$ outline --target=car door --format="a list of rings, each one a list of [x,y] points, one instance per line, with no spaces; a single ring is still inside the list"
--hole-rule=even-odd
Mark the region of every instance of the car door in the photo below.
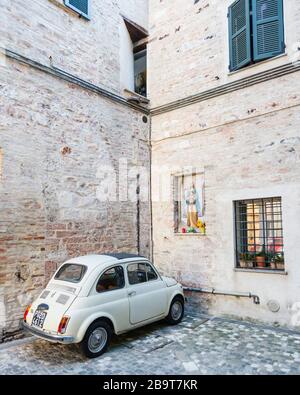
[[[130,323],[134,325],[144,321],[146,321],[165,314],[167,307],[167,298],[166,285],[154,269],[150,263],[144,262],[135,262],[127,265],[127,270],[128,290]]]
[[[106,314],[114,319],[118,331],[127,330],[129,326],[129,305],[127,291],[125,281],[124,268],[120,265],[115,265],[105,269],[100,275],[90,295],[87,299],[86,304],[89,306],[91,314],[96,314],[99,312]]]

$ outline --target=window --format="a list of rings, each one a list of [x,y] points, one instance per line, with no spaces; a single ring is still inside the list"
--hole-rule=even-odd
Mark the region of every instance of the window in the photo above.
[[[148,281],[153,281],[158,279],[158,277],[152,266],[150,264],[146,264],[146,269],[147,277]]]
[[[147,282],[148,281],[152,281],[158,279],[158,277],[156,273],[150,264],[144,263],[133,263],[135,264],[130,264],[127,269],[128,275],[129,284],[134,285]]]
[[[239,201],[235,202],[236,241],[236,260],[238,268],[251,269],[260,269],[284,270],[284,252],[283,239],[282,216],[282,209],[281,198],[273,198],[249,200]]]
[[[86,266],[81,265],[77,264],[64,264],[59,270],[55,277],[55,280],[65,281],[74,283],[78,283],[81,281],[85,274],[87,269]]]
[[[90,19],[90,0],[64,0],[65,5],[71,9],[76,12],[81,16],[87,19]]]
[[[134,72],[135,88],[135,92],[141,95],[146,97],[147,95],[147,50],[145,49],[141,51],[134,54]]]
[[[133,285],[141,283],[147,282],[146,265],[143,263],[137,263],[133,264],[129,264],[127,269],[128,275],[129,284]]]
[[[109,291],[123,288],[125,286],[124,273],[123,269],[121,266],[117,266],[109,269],[102,274],[97,284],[96,289],[98,293],[105,292]]]
[[[175,233],[187,234],[188,233],[194,233],[205,234],[204,202],[204,178],[203,174],[188,175],[174,176],[174,202],[175,206],[174,211]]]
[[[284,36],[283,7],[283,0],[236,0],[229,8],[228,18],[229,22],[230,72],[236,70],[253,63],[279,55],[285,51]]]
[[[148,32],[143,28],[127,18],[123,16],[125,33],[123,27],[121,30],[121,50],[121,66],[126,65],[122,74],[123,85],[127,85],[126,88],[138,94],[147,97],[147,50]]]

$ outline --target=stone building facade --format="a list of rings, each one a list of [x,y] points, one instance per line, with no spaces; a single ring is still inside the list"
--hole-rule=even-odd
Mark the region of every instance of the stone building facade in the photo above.
[[[228,10],[231,5],[242,7],[249,2],[228,0],[175,0],[171,2],[154,0],[150,4],[150,42],[148,46],[149,66],[149,97],[151,101],[153,232],[154,262],[167,273],[181,279],[185,285],[202,289],[201,305],[213,314],[222,314],[299,328],[300,274],[299,258],[300,254],[299,232],[300,224],[300,71],[299,67],[300,3],[296,0],[283,0],[284,47],[282,53],[263,61],[254,63],[235,71],[229,71],[230,56],[228,18]],[[260,249],[252,250],[250,228],[245,229],[250,257],[265,248],[266,252],[284,251],[285,266],[280,266],[281,270],[273,270],[273,258],[269,257],[263,269],[258,257],[256,266],[249,268],[237,266],[236,237],[241,237],[235,226],[235,202],[255,201],[255,206],[264,199],[265,208],[272,201],[268,198],[278,198],[282,205],[282,221],[278,221],[279,230],[272,241],[285,246],[275,248],[271,241],[272,227],[267,229],[266,244],[260,243]],[[174,212],[178,199],[173,197],[175,176],[194,172],[200,174],[204,181],[204,217],[206,232],[191,233],[189,229],[175,229]],[[256,2],[257,7],[269,17],[279,3],[270,0]],[[260,298],[259,306],[244,296],[250,293]],[[263,226],[270,224],[262,220],[260,232],[255,236],[263,238]],[[234,295],[208,295],[212,291]],[[254,9],[249,17],[254,18]]]
[[[284,47],[275,55],[259,62],[252,59],[254,47],[245,52],[229,47],[228,12],[247,12],[248,22],[253,19],[254,9],[247,9],[248,5],[258,4],[262,13],[267,13],[281,2],[276,0],[149,0],[90,0],[90,20],[80,16],[62,0],[36,0],[24,3],[20,0],[0,0],[0,197],[0,338],[4,340],[18,331],[23,309],[45,284],[58,265],[71,256],[116,250],[140,253],[151,257],[162,272],[176,277],[185,285],[202,291],[194,300],[209,312],[294,327],[299,326],[300,294],[299,242],[300,214],[300,156],[299,107],[300,103],[299,28],[300,6],[298,0],[283,0]],[[147,41],[147,100],[134,92],[133,48],[143,47]],[[249,23],[244,30],[239,13],[230,23],[252,42],[254,36]],[[185,196],[185,182],[190,185],[196,204]],[[251,223],[251,219],[260,223],[258,231]],[[268,221],[270,203],[273,217]],[[278,230],[273,216],[278,215]],[[241,225],[245,215],[247,225]]]
[[[149,256],[150,210],[148,197],[140,201],[136,195],[139,166],[149,170],[149,128],[147,108],[126,101],[121,80],[121,35],[124,30],[123,15],[145,29],[148,23],[147,0],[105,1],[92,1],[91,20],[81,18],[60,0],[37,0],[28,2],[0,0],[0,32],[2,52],[0,62],[0,145],[1,149],[0,214],[0,337],[4,339],[17,331],[25,307],[45,284],[57,266],[70,257],[85,254],[115,251],[136,252]],[[129,172],[127,184],[118,184]],[[102,195],[108,192],[111,196],[104,200]],[[103,177],[107,174],[107,192]],[[123,197],[119,199],[119,191]]]

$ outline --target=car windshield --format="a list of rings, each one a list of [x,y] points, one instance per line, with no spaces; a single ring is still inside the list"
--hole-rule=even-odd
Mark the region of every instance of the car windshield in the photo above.
[[[81,265],[77,264],[64,264],[57,273],[55,277],[55,280],[65,281],[74,283],[78,283],[81,281],[85,274],[87,269],[86,266]]]

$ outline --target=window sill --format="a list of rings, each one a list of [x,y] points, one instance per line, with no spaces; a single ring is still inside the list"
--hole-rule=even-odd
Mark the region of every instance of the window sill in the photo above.
[[[49,2],[53,4],[67,13],[73,16],[81,19],[84,21],[89,22],[91,19],[89,15],[87,15],[80,13],[81,12],[77,10],[66,4],[64,0],[49,0]]]
[[[130,99],[131,98],[137,98],[141,103],[145,104],[149,104],[150,102],[150,100],[146,97],[139,94],[126,88],[125,87],[124,92],[126,97]]]
[[[246,71],[259,66],[275,60],[278,59],[282,58],[287,56],[287,53],[284,53],[279,55],[262,61],[249,65],[237,70],[227,73],[228,76],[232,76],[238,73],[240,73],[244,71]]]
[[[281,270],[275,270],[269,269],[271,270],[261,269],[250,269],[238,268],[234,268],[234,271],[237,272],[255,273],[270,274],[284,275],[284,276],[288,275],[288,272],[285,270],[279,271]]]
[[[186,237],[200,237],[207,236],[207,234],[199,233],[175,233],[173,234],[177,237],[181,236]]]

